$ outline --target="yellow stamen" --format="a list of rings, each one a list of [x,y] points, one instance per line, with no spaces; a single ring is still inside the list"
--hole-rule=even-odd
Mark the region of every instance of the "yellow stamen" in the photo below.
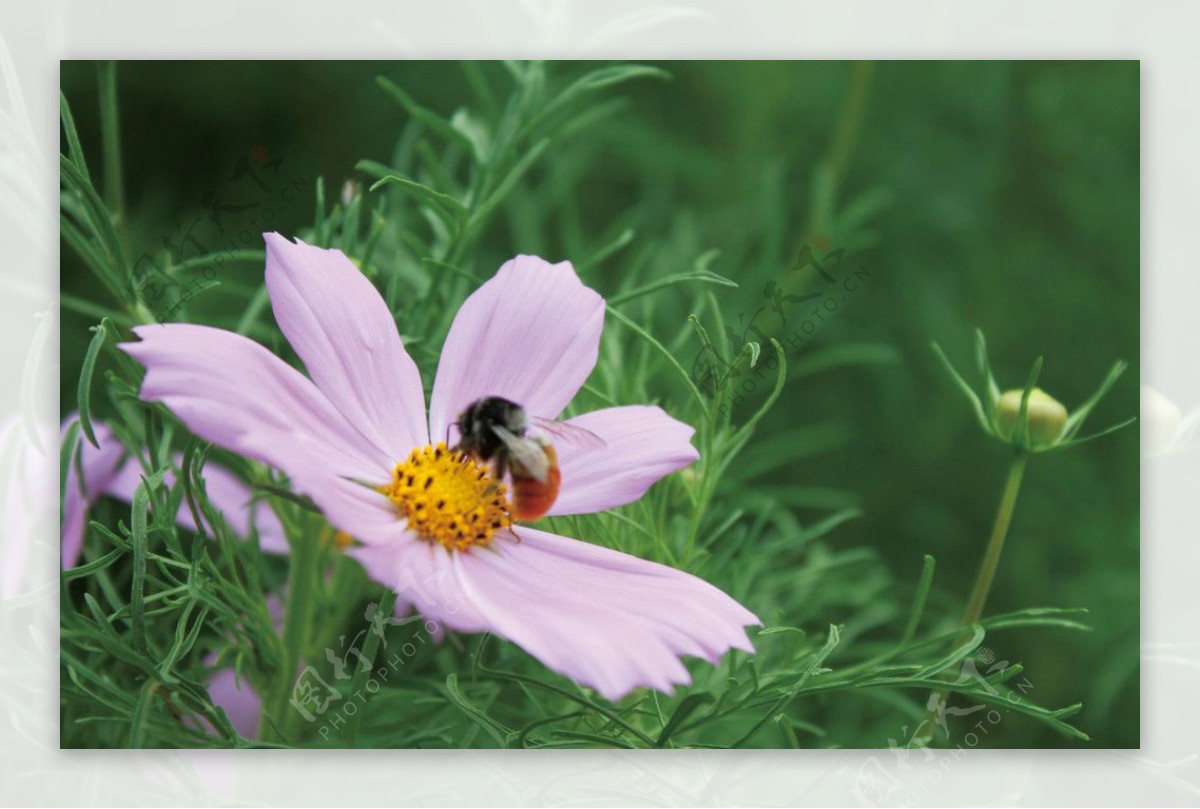
[[[391,483],[380,489],[407,519],[409,527],[429,542],[436,541],[448,549],[465,550],[475,545],[487,545],[498,530],[511,527],[512,521],[504,485],[495,479],[489,468],[461,451],[450,451],[444,443],[413,450],[408,459],[395,467]]]

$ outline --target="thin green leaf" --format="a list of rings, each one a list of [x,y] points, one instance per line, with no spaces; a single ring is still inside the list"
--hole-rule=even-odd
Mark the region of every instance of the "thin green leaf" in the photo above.
[[[427,257],[422,259],[422,263],[445,270],[469,281],[476,286],[481,286],[486,280],[455,265],[450,263]],[[406,345],[410,344],[410,340],[406,340]]]
[[[1053,446],[1049,451],[1055,451],[1080,445],[1110,434],[1122,429],[1132,424],[1137,421],[1137,417],[1131,417],[1123,421],[1085,437],[1060,443]]]
[[[976,360],[978,371],[985,384],[985,394],[983,401],[985,412],[990,422],[995,425],[995,407],[1000,395],[1000,391],[992,372],[988,358],[985,337],[982,330],[976,328]]]
[[[170,680],[174,679],[174,670],[178,661],[191,651],[205,625],[205,618],[209,611],[208,606],[201,606],[199,616],[193,621],[191,617],[198,603],[197,601],[189,601],[184,608],[176,624],[173,644],[158,668],[164,679]]]
[[[377,179],[381,179],[395,174],[395,169],[376,161],[364,159],[356,163],[356,169]]]
[[[839,510],[817,521],[797,532],[788,532],[781,536],[777,540],[763,544],[760,549],[765,553],[777,553],[787,551],[797,551],[814,540],[826,535],[842,524],[861,517],[863,512],[859,508],[853,507]]]
[[[787,363],[785,353],[777,340],[771,337],[771,342],[777,356],[779,367],[774,388],[762,405],[756,412],[728,441],[728,446],[736,446],[747,439],[754,428],[774,405],[782,393],[787,377]],[[757,353],[752,350],[753,358],[757,358]]]
[[[67,158],[78,170],[84,180],[90,183],[90,176],[82,149],[69,104],[64,93],[60,92],[60,116],[68,148]]]
[[[621,727],[640,741],[647,747],[654,747],[654,742],[650,737],[624,720],[619,714],[577,693],[539,679],[511,672],[491,669],[479,662],[476,667],[481,671],[497,677],[519,683],[531,685],[550,692],[582,706],[604,717],[610,722]],[[475,655],[478,661],[482,650]]]
[[[776,716],[774,720],[776,724],[780,729],[790,749],[799,749],[801,746],[797,737],[786,714],[781,713]]]
[[[457,675],[452,673],[447,676],[443,691],[453,704],[457,707],[490,736],[502,747],[506,746],[506,740],[514,731],[491,717],[484,711],[473,704],[464,696],[459,688]]]
[[[802,638],[808,634],[801,628],[788,626],[775,626],[761,629],[756,633],[756,637],[768,636],[778,634],[799,634]]]
[[[981,621],[981,625],[988,630],[992,630],[1032,626],[1049,626],[1090,631],[1092,627],[1079,621],[1074,620],[1066,616],[1086,615],[1090,612],[1085,608],[1030,608],[999,615]]]
[[[151,707],[157,699],[160,685],[156,680],[151,679],[146,681],[142,687],[132,715],[130,721],[130,729],[128,743],[128,747],[132,749],[138,749],[144,746],[146,728],[145,727]]]
[[[153,673],[154,669],[153,665],[147,657],[137,653],[122,641],[110,624],[99,604],[91,593],[84,593],[85,604],[93,620],[93,624],[98,631],[90,636],[101,644],[106,651],[118,659],[138,668],[149,675]]]
[[[60,154],[60,172],[70,188],[81,196],[88,214],[88,218],[107,253],[112,269],[116,271],[116,276],[105,280],[115,289],[132,289],[132,281],[110,213],[90,182],[66,156]]]
[[[468,236],[472,235],[482,228],[495,207],[505,198],[516,184],[540,157],[551,142],[547,139],[543,139],[529,149],[496,187],[477,207],[472,210],[467,229]]]
[[[119,285],[114,286],[108,268],[107,260],[102,253],[102,246],[97,246],[91,237],[87,236],[82,229],[67,213],[63,211],[60,215],[60,233],[63,238],[76,252],[84,261],[87,266],[104,284],[114,298],[120,300],[122,291]],[[81,212],[79,217],[86,222],[86,215]]]
[[[589,269],[600,264],[632,242],[637,233],[631,228],[626,228],[614,239],[598,249],[589,257],[577,265],[577,271],[583,276]]]
[[[1062,437],[1064,441],[1069,441],[1079,432],[1089,414],[1111,389],[1129,366],[1123,361],[1119,360],[1114,363],[1096,391],[1069,416],[1064,426]]]
[[[149,539],[147,521],[149,502],[148,479],[143,479],[138,485],[133,496],[131,511],[131,543],[133,550],[133,564],[130,606],[134,648],[140,653],[145,654],[148,648],[145,622],[145,581]]]
[[[491,158],[491,133],[486,123],[466,108],[460,108],[451,116],[450,123],[453,129],[469,141],[470,145],[470,152],[477,163],[484,164]]]
[[[574,103],[581,100],[588,95],[619,84],[639,78],[649,78],[670,79],[670,73],[659,68],[636,64],[603,68],[590,72],[572,83],[547,104],[524,128],[525,132],[534,132],[548,120]]]
[[[827,639],[820,649],[813,656],[803,673],[787,693],[775,700],[768,710],[746,733],[729,747],[734,748],[739,748],[748,742],[766,723],[789,703],[803,688],[810,678],[819,672],[824,662],[840,643],[840,628],[836,625],[830,625]]]
[[[467,215],[467,209],[456,199],[405,177],[394,174],[390,174],[380,179],[369,187],[372,192],[385,185],[396,186],[427,206],[428,210],[435,213],[448,225],[456,229],[461,226]]]
[[[92,327],[93,335],[83,361],[77,392],[77,404],[79,415],[79,422],[84,433],[93,446],[99,449],[99,443],[95,436],[94,429],[91,422],[91,388],[93,375],[98,356],[107,338],[109,321],[105,318],[98,326]]]
[[[59,301],[64,308],[82,315],[90,319],[98,320],[106,318],[127,328],[138,325],[137,321],[113,308],[82,299],[63,292],[60,296]]]
[[[517,734],[515,740],[518,747],[525,748],[529,748],[530,746],[528,737],[535,729],[559,722],[584,716],[587,715],[585,711],[580,710],[533,721],[523,727]]]
[[[261,266],[265,260],[266,254],[264,249],[237,249],[219,253],[212,253],[191,257],[169,267],[168,271],[172,273],[180,273],[211,265],[216,257],[229,262],[245,262]]]
[[[91,562],[73,567],[69,570],[63,571],[62,576],[65,581],[71,581],[86,577],[97,571],[108,567],[119,558],[125,555],[125,550],[118,547]]]
[[[692,694],[685,698],[675,710],[658,737],[655,742],[655,746],[661,748],[669,742],[672,735],[687,718],[697,709],[715,701],[713,695],[706,692]]]
[[[688,373],[665,346],[633,321],[609,305],[606,311],[659,351],[685,382],[692,394],[703,410],[707,410],[707,402]]]
[[[987,433],[992,434],[993,430],[989,422],[985,411],[978,396],[968,383],[955,369],[939,345],[934,341],[931,346],[957,386],[970,403],[980,425]]]
[[[499,104],[493,91],[483,71],[482,65],[474,60],[463,60],[459,63],[472,89],[487,115],[493,118],[499,111]]]
[[[259,316],[265,308],[269,301],[269,289],[264,285],[258,289],[247,304],[234,329],[238,334],[247,335],[254,326]]]
[[[634,749],[634,745],[618,736],[605,736],[597,734],[577,731],[561,730],[557,730],[552,733],[558,738],[588,742],[593,745],[600,744],[607,746],[630,749]]]
[[[403,90],[388,78],[383,76],[378,76],[375,83],[399,104],[416,120],[455,143],[464,147],[477,163],[482,160],[482,155],[477,149],[475,143],[449,121],[417,103]]]
[[[1034,363],[1023,391],[1018,412],[1016,426],[1013,435],[1012,440],[1015,445],[1024,449],[1031,449],[1028,431],[1028,403],[1032,392],[1038,380],[1043,366],[1044,358],[1039,356]]]
[[[914,595],[913,604],[910,610],[909,618],[900,643],[901,646],[907,646],[914,637],[918,627],[932,583],[936,563],[933,555],[925,554],[923,558],[923,567],[921,576]]]
[[[967,657],[982,641],[985,635],[985,630],[982,625],[976,624],[970,628],[971,634],[970,638],[956,646],[954,650],[940,659],[918,671],[914,676],[918,678],[931,677],[957,664]]]
[[[78,455],[78,444],[80,428],[78,421],[73,421],[62,437],[59,453],[60,473],[59,487],[60,499],[60,522],[62,517],[62,510],[67,498],[66,486],[69,472]]]

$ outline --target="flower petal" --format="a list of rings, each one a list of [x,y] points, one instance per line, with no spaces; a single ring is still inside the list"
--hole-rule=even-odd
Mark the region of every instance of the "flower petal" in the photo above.
[[[508,398],[540,417],[555,418],[577,393],[596,363],[605,310],[604,298],[583,284],[568,261],[553,265],[535,256],[519,256],[505,263],[495,276],[470,295],[459,310],[445,342],[430,400],[430,434],[433,440],[446,440],[458,415],[471,403],[489,394]]]
[[[260,345],[234,332],[204,326],[172,323],[159,326],[141,326],[133,329],[142,341],[119,346],[148,369],[140,393],[142,400],[164,403],[196,434],[226,448],[278,468],[295,478],[310,477],[316,470],[312,462],[319,457],[327,474],[385,479],[392,461],[346,421],[311,381]]]
[[[81,431],[77,434],[77,445],[71,450],[63,501],[63,517],[61,537],[62,563],[63,569],[71,569],[78,563],[90,506],[104,491],[118,473],[125,450],[106,425],[93,421],[93,432],[100,447],[93,446]],[[78,420],[78,414],[72,414],[63,423],[59,440],[64,440],[72,424]]]
[[[362,564],[369,576],[397,593],[396,612],[403,615],[413,606],[427,619],[462,632],[483,632],[491,629],[487,619],[478,612],[456,584],[452,555],[441,546],[421,540],[406,530],[403,536],[390,543],[350,548],[346,553]]]
[[[519,645],[552,670],[565,675],[615,701],[642,685],[671,694],[674,684],[690,684],[690,676],[679,658],[684,655],[702,658],[714,664],[731,648],[754,652],[743,626],[761,624],[758,618],[720,590],[698,578],[672,568],[590,544],[523,527],[518,530],[520,542],[495,541],[487,550],[455,554],[452,558],[456,586],[477,615],[484,616],[495,633]],[[442,591],[443,598],[454,598],[454,591]],[[452,617],[446,620],[449,627],[457,629]]]
[[[690,441],[695,429],[672,418],[656,406],[622,406],[594,411],[569,420],[564,423],[588,430],[606,442],[604,449],[574,446],[569,442],[556,442],[562,476],[560,495],[549,512],[553,515],[594,513],[639,500],[649,487],[663,477],[690,464],[700,457]]]
[[[387,480],[395,460],[356,430],[308,379],[257,343],[230,331],[188,324],[135,327],[140,342],[119,345],[148,369],[140,393],[142,400],[163,403],[195,434],[231,451],[280,469],[291,477],[295,489],[313,498],[333,524],[364,541],[372,541],[397,523],[394,507],[370,486]]]
[[[298,241],[294,244],[275,232],[264,235],[267,247],[266,280],[276,321],[306,367],[312,380],[344,417],[396,461],[406,457],[414,446],[427,444],[424,393],[417,367],[404,348],[392,316],[380,294],[362,272],[339,250],[327,250]]]

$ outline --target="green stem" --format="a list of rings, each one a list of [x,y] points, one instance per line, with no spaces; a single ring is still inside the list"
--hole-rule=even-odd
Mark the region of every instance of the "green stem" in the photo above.
[[[991,535],[968,604],[963,623],[968,628],[977,623],[982,614],[1000,558],[1014,510],[1028,456],[1025,452],[1019,452],[1014,459],[1010,468]]]
[[[103,150],[104,183],[105,201],[117,223],[122,219],[124,201],[121,168],[119,121],[118,116],[116,63],[112,61],[104,61],[99,64],[100,113]]]
[[[977,623],[981,617],[999,562],[1014,511],[1028,457],[1026,452],[1018,451],[1011,464],[1002,494],[993,528],[968,603],[963,622],[967,632],[956,641],[956,645],[960,645],[971,637],[971,627]],[[941,689],[933,693],[927,707],[925,718],[916,735],[926,741],[933,738],[938,713],[937,708],[947,697],[948,689]]]
[[[269,699],[264,700],[260,735],[264,741],[294,743],[284,737],[295,724],[296,710],[291,706],[290,701],[311,631],[320,581],[322,549],[315,533],[303,530],[303,525],[294,525],[289,533],[291,552],[282,644],[281,665]]]

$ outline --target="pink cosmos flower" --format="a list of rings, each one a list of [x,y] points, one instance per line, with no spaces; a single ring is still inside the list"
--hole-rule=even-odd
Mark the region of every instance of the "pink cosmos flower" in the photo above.
[[[511,260],[463,303],[446,338],[426,415],[422,381],[382,297],[343,253],[289,240],[267,233],[266,282],[277,324],[308,370],[307,377],[255,342],[229,331],[186,323],[137,327],[139,342],[120,345],[147,368],[140,398],[165,404],[198,436],[287,473],[295,489],[311,497],[330,522],[362,543],[350,550],[372,577],[399,592],[399,610],[414,608],[437,625],[464,632],[492,632],[523,647],[550,668],[615,700],[641,685],[667,692],[691,679],[679,657],[696,656],[715,664],[730,648],[754,651],[743,627],[760,624],[756,616],[709,583],[672,568],[525,526],[512,530],[505,492],[486,467],[455,451],[457,417],[467,406],[486,396],[503,396],[543,419],[557,418],[595,366],[605,311],[604,299],[581,282],[571,265],[523,255]],[[557,444],[562,479],[550,516],[601,511],[635,501],[657,480],[699,458],[690,441],[693,430],[650,405],[601,409],[568,421],[604,439],[603,451]]]
[[[141,477],[141,468],[137,461],[127,457],[124,447],[105,423],[93,421],[93,431],[100,447],[93,446],[81,432],[77,433],[76,449],[72,449],[63,503],[62,544],[63,569],[74,568],[80,557],[89,508],[99,497],[104,496],[131,503]],[[206,463],[201,473],[209,501],[223,516],[238,537],[249,537],[253,526],[258,532],[261,550],[271,553],[287,553],[288,545],[282,526],[274,512],[255,501],[251,489],[231,472],[218,464]],[[245,680],[239,680],[233,668],[217,670],[209,679],[209,695],[215,705],[224,709],[231,723],[246,739],[257,736],[262,701]],[[191,532],[197,529],[191,510],[184,501],[176,515],[176,523]],[[268,607],[277,621],[282,615],[282,604],[273,596],[268,596]],[[59,440],[65,441],[69,429],[79,418],[72,413],[63,423]],[[174,486],[174,475],[170,471],[163,476],[167,486]],[[216,662],[216,652],[206,657],[205,664],[212,667]],[[81,477],[76,473],[75,452],[80,453]],[[205,719],[193,724],[214,731]],[[174,458],[175,465],[182,464],[182,455]]]

